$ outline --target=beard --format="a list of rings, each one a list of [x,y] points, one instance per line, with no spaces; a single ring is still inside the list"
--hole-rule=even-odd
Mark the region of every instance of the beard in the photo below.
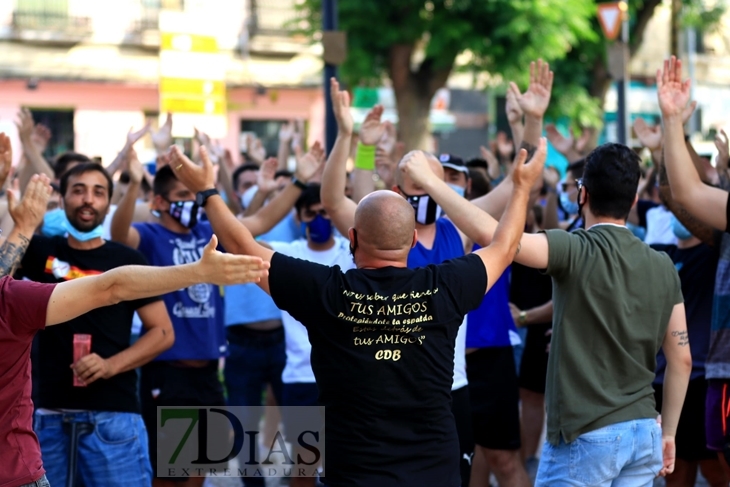
[[[70,224],[77,230],[81,232],[88,232],[95,229],[102,224],[105,218],[105,215],[90,207],[81,207],[73,212],[70,216],[67,212],[67,218]],[[85,209],[89,209],[94,213],[94,218],[90,221],[83,221],[77,216],[80,211]]]

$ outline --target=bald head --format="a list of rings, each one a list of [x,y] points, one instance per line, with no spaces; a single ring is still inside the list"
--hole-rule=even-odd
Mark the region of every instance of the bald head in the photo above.
[[[358,205],[355,215],[355,229],[357,233],[357,244],[367,253],[402,253],[407,254],[413,244],[415,227],[415,217],[413,208],[403,197],[391,191],[383,190],[373,192],[362,199]]]
[[[408,154],[399,162],[398,169],[396,172],[395,177],[396,184],[407,194],[420,194],[424,192],[413,183],[409,176],[402,171],[401,166],[408,155]],[[444,169],[437,157],[427,152],[424,152],[429,163],[429,165],[434,174],[440,179],[444,180]]]

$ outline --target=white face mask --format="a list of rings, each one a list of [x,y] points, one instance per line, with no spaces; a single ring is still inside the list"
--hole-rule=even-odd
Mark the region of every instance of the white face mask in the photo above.
[[[258,190],[258,186],[254,185],[244,192],[241,197],[241,204],[244,209],[248,208],[252,201]]]

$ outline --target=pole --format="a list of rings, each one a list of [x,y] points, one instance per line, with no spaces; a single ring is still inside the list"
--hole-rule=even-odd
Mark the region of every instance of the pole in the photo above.
[[[330,79],[337,76],[337,69],[335,65],[325,64],[324,71],[324,86],[325,108],[326,112],[325,117],[326,153],[329,154],[333,148],[337,134],[337,126],[334,114],[331,100]],[[323,10],[323,31],[337,31],[337,9],[336,0],[322,0]]]
[[[688,73],[691,81],[690,88],[690,99],[695,101],[695,68],[697,49],[696,29],[691,27],[687,29],[688,67]],[[695,111],[690,118],[689,121],[688,133],[693,134],[699,130],[697,112]]]
[[[628,10],[622,10],[623,22],[621,32],[621,42],[624,44],[623,75],[622,79],[618,81],[618,113],[617,128],[618,142],[628,146],[629,138],[629,133],[628,129],[630,125],[629,119],[628,100],[628,93],[630,81],[629,68],[629,25]]]

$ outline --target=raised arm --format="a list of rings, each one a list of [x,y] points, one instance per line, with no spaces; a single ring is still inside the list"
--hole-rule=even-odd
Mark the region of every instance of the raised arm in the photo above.
[[[353,184],[352,199],[356,204],[364,197],[375,190],[373,175],[375,169],[376,147],[379,142],[386,134],[386,125],[381,120],[383,109],[382,105],[377,105],[370,110],[360,128],[355,160],[355,165],[353,175]]]
[[[130,128],[127,134],[125,143],[121,151],[117,155],[110,165],[106,169],[108,173],[112,177],[128,163],[129,152],[133,150],[134,144],[141,139],[144,135],[148,133],[150,129],[150,121],[144,127],[137,131],[133,131],[133,128]]]
[[[523,121],[524,113],[518,102],[514,92],[510,89],[508,89],[506,95],[506,101],[505,108],[506,114],[512,135],[512,138],[516,147],[520,147],[524,136],[524,131],[525,127]]]
[[[490,245],[495,237],[498,226],[497,220],[489,214],[457,194],[432,172],[423,153],[415,151],[401,162],[399,169],[406,172],[413,181],[424,189],[441,207],[457,227],[473,241],[484,247]],[[548,254],[547,249],[547,240],[544,234],[524,234],[521,241],[521,250],[515,258],[517,262],[528,266],[542,269],[547,267]],[[544,165],[544,159],[547,151],[545,138],[539,141],[539,148],[533,157],[536,162],[535,166],[531,161],[527,166],[533,168],[538,165]],[[514,164],[515,168],[523,166],[526,156],[526,151],[521,151]],[[519,199],[521,193],[516,197],[513,192],[511,199]],[[510,183],[510,187],[514,187],[514,183]]]
[[[690,81],[681,82],[681,61],[673,57],[669,61],[665,61],[663,70],[657,71],[658,98],[665,126],[664,160],[671,189],[675,200],[697,218],[719,230],[725,231],[728,226],[726,212],[728,205],[728,192],[703,184],[697,171],[693,165],[684,139],[683,120],[682,114],[689,101],[690,89]]]
[[[127,189],[122,198],[119,202],[116,210],[112,218],[111,229],[111,237],[113,241],[121,243],[134,249],[139,248],[140,236],[136,228],[132,227],[136,205],[137,196],[144,176],[144,171],[134,149],[130,148],[126,153],[126,162],[130,179]]]
[[[347,235],[350,228],[354,226],[355,210],[358,205],[345,196],[346,179],[347,177],[346,164],[350,151],[350,147],[353,128],[353,121],[349,111],[350,103],[349,94],[345,91],[340,91],[337,79],[331,78],[331,93],[334,113],[338,126],[338,134],[332,150],[327,160],[322,178],[321,191],[321,202],[335,226],[342,235]]]
[[[46,322],[47,326],[65,322],[98,307],[165,294],[200,283],[210,283],[216,285],[228,285],[261,281],[267,279],[269,264],[259,257],[243,255],[224,254],[216,251],[218,242],[215,234],[205,248],[201,259],[195,263],[176,266],[155,267],[151,266],[124,266],[111,270],[100,275],[71,280],[56,285],[49,301]],[[224,207],[223,201],[217,198]]]
[[[692,363],[686,322],[685,307],[682,302],[674,306],[662,346],[667,362],[664,384],[664,397],[661,414],[662,420],[663,468],[659,475],[671,474],[674,469],[675,455],[675,442],[676,432],[686,393],[692,368]]]
[[[32,174],[46,174],[50,179],[54,177],[53,167],[46,161],[32,139],[34,127],[34,123],[31,112],[27,108],[23,108],[18,114],[18,120],[16,122],[24,154],[28,163]]]

